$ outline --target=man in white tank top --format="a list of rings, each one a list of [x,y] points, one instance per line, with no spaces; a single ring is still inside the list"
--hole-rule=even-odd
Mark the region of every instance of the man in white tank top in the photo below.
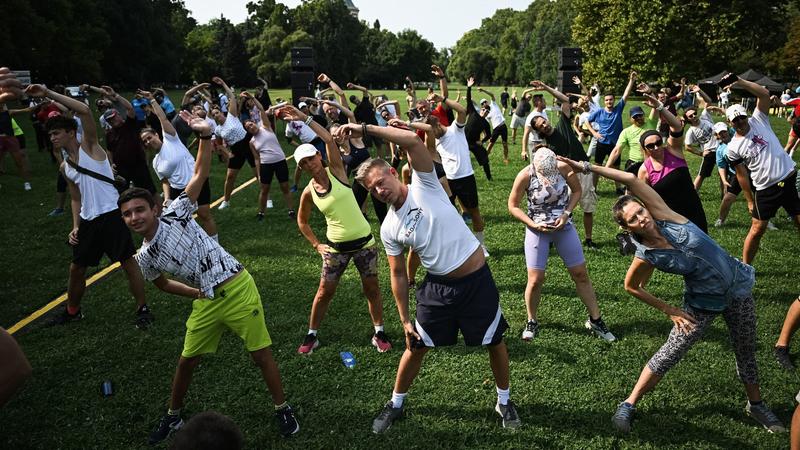
[[[136,326],[143,330],[152,322],[153,317],[145,301],[143,276],[134,257],[135,249],[130,233],[122,219],[117,206],[118,192],[112,184],[79,172],[64,161],[60,168],[68,182],[71,199],[73,227],[67,238],[73,249],[73,257],[70,268],[67,304],[63,313],[52,320],[52,326],[82,319],[80,303],[85,290],[87,267],[98,265],[104,253],[111,261],[120,263],[128,278],[130,290],[137,302]],[[84,131],[81,143],[76,138],[76,121],[64,116],[52,117],[45,126],[55,149],[62,149],[63,155],[79,166],[113,179],[114,175],[105,150],[99,145],[95,121],[88,106],[82,102],[54,92],[40,85],[30,85],[26,90],[27,95],[33,97],[48,97],[73,110],[83,123]]]
[[[406,338],[406,349],[401,359],[391,398],[373,421],[373,433],[384,433],[403,413],[403,403],[411,384],[419,372],[424,356],[431,347],[454,345],[460,331],[467,346],[485,346],[488,350],[491,369],[495,379],[497,394],[496,412],[501,416],[503,428],[517,428],[522,424],[513,403],[509,398],[509,361],[503,334],[508,327],[499,304],[499,295],[479,241],[465,225],[458,212],[451,204],[435,173],[429,151],[413,132],[390,127],[350,124],[341,126],[336,132],[337,136],[361,137],[365,133],[395,143],[405,150],[413,171],[412,183],[407,186],[400,182],[395,169],[379,158],[367,160],[359,168],[355,179],[382,201],[391,206],[381,227],[381,235],[391,271],[391,285]],[[409,289],[404,254],[406,246],[416,251],[428,273],[416,290],[416,320],[411,323],[408,305]]]

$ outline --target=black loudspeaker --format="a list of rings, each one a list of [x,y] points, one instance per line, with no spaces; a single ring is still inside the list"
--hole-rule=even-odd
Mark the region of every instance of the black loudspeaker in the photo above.
[[[582,67],[582,53],[581,48],[559,47],[558,53],[559,55],[559,64],[558,66],[559,70],[580,70]]]
[[[314,84],[316,80],[314,72],[306,71],[302,72],[294,71],[290,73],[290,81],[292,93],[292,104],[298,105],[300,97],[313,97],[314,89]]]
[[[572,81],[572,76],[577,76],[580,78],[582,74],[581,70],[558,70],[558,89],[563,93],[571,93],[580,94],[581,92],[580,86],[576,84]]]
[[[309,47],[295,47],[291,49],[291,67],[293,71],[314,71],[314,66],[313,49]]]

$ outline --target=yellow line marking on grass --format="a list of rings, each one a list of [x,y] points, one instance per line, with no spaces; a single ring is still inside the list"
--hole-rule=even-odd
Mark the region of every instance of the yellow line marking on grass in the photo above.
[[[20,321],[7,330],[9,334],[13,334],[62,303],[67,300],[67,293],[65,292],[44,306]],[[86,282],[87,287],[102,279],[109,274],[113,272],[120,267],[120,263],[115,262],[88,278]],[[255,176],[233,190],[232,194],[235,194],[248,186],[257,180]],[[221,197],[210,204],[211,208],[215,207],[223,201],[224,197]]]

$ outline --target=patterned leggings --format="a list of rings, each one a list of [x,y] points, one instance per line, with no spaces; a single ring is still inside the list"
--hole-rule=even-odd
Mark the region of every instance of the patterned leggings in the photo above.
[[[676,327],[672,329],[666,342],[653,356],[648,363],[650,370],[657,374],[662,376],[679,361],[696,342],[701,339],[705,331],[711,324],[717,316],[721,314],[729,330],[735,354],[737,373],[744,384],[758,384],[757,364],[755,356],[756,344],[756,321],[754,301],[752,297],[740,299],[734,299],[723,313],[715,313],[695,309],[688,305],[684,305],[683,309],[697,320],[696,326],[690,333],[680,334]]]

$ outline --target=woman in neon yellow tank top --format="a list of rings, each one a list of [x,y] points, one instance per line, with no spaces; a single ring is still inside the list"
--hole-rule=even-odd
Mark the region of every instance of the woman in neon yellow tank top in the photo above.
[[[378,253],[370,226],[361,212],[349,184],[339,150],[330,133],[311,118],[294,107],[286,105],[275,112],[283,120],[305,122],[326,144],[328,156],[328,168],[324,165],[320,154],[312,144],[302,144],[295,149],[294,157],[299,167],[312,178],[301,194],[297,216],[298,227],[303,235],[323,259],[320,283],[312,304],[307,335],[298,350],[299,354],[311,354],[319,345],[317,331],[335,293],[341,276],[352,258],[360,274],[363,290],[367,298],[369,311],[374,327],[372,343],[381,353],[391,349],[391,344],[384,330],[382,312],[382,301],[377,274]],[[325,215],[327,226],[325,244],[319,240],[309,224],[313,204]],[[329,82],[345,103],[343,91],[323,74],[319,82]]]

